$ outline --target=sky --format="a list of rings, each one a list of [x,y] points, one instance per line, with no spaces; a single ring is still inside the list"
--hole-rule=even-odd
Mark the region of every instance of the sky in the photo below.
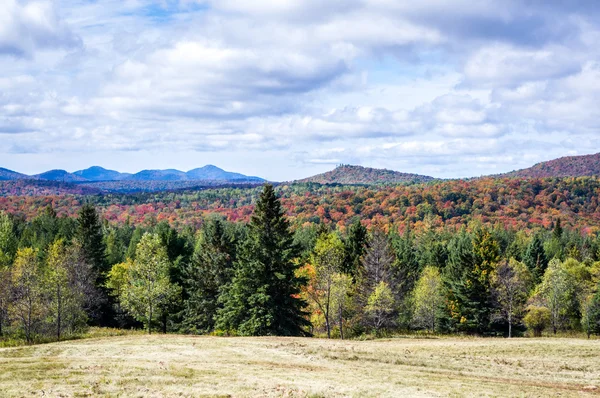
[[[442,177],[469,177],[515,170],[558,157],[600,152],[600,8],[595,0],[452,0],[399,1],[395,0],[62,0],[48,1],[2,0],[0,19],[0,166],[28,174],[59,168],[73,171],[97,165],[125,172],[169,168],[188,170],[207,164],[272,180],[290,180],[329,170],[339,164],[353,164]]]

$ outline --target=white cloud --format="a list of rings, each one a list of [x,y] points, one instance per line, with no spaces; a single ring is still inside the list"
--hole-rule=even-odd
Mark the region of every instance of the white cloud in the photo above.
[[[185,153],[192,167],[211,159],[213,163],[242,171],[258,162],[267,162],[266,151],[279,167],[265,167],[267,178],[285,180],[328,168],[331,163],[353,163],[447,176],[477,175],[522,167],[564,153],[583,153],[598,150],[600,128],[595,113],[600,97],[600,53],[596,47],[600,28],[592,8],[580,2],[570,8],[549,2],[430,0],[412,3],[387,0],[283,1],[134,0],[18,2],[7,0],[5,13],[0,16],[0,154],[9,163],[0,165],[27,172],[38,160],[62,162],[98,160],[97,153],[117,165],[124,155],[141,163],[139,167],[174,167]]]
[[[20,3],[15,0],[5,0],[0,15],[0,54],[10,54],[18,56],[31,56],[36,50],[41,49],[71,48],[80,44],[79,38],[73,34],[66,24],[61,21],[57,14],[53,4],[49,1],[25,1]]]

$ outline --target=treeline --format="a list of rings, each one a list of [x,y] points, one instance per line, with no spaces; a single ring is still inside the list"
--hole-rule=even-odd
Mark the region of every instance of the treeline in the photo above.
[[[409,223],[417,234],[431,225],[436,227],[453,226],[460,227],[476,220],[487,226],[499,224],[509,228],[534,230],[540,228],[550,229],[554,220],[560,218],[568,229],[580,229],[583,234],[594,234],[600,231],[600,179],[593,177],[575,178],[515,179],[510,178],[442,181],[406,186],[370,186],[299,184],[279,185],[275,188],[292,226],[296,229],[306,223],[331,224],[331,228],[346,229],[358,216],[367,227],[377,224],[390,224],[395,230]],[[93,195],[19,196],[3,196],[0,191],[0,209],[29,220],[37,216],[46,205],[51,205],[59,215],[75,216],[83,203],[94,203],[104,218],[112,223],[151,226],[164,220],[181,231],[186,225],[198,230],[207,214],[219,213],[229,221],[249,222],[261,188],[232,187],[207,189],[196,191]]]
[[[357,218],[343,229],[327,222],[292,225],[274,188],[267,184],[258,198],[249,223],[227,221],[220,215],[206,216],[198,230],[188,227],[177,230],[164,221],[147,226],[117,225],[102,221],[94,205],[84,205],[76,218],[58,217],[50,207],[30,222],[4,213],[0,214],[0,334],[30,341],[53,338],[60,339],[94,325],[200,334],[257,335],[324,335],[341,338],[421,330],[432,332],[506,336],[564,331],[600,333],[600,237],[563,227],[559,217],[548,227],[532,231],[518,230],[499,224],[491,226],[475,221],[462,228],[430,224],[414,231],[408,223],[397,227],[387,223],[364,223]]]

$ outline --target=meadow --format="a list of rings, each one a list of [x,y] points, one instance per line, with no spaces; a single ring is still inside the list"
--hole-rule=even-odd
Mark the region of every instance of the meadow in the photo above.
[[[510,339],[442,337],[423,338],[411,337],[363,341],[273,337],[221,337],[133,334],[0,349],[0,392],[2,397],[44,396],[49,397],[360,397],[505,397],[594,396],[600,394],[600,341],[570,338]]]

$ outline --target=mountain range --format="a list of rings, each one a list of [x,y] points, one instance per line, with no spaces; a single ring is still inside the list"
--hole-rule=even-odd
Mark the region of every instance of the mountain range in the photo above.
[[[220,181],[230,183],[259,183],[267,181],[259,177],[226,171],[212,164],[185,172],[173,169],[159,170],[143,170],[135,174],[123,173],[96,166],[70,173],[64,170],[52,170],[36,175],[27,175],[0,167],[0,180],[38,180],[77,183],[113,182],[134,183],[157,181],[169,182]],[[301,183],[340,184],[371,184],[394,183],[422,183],[432,181],[435,177],[352,165],[341,165],[330,171],[295,181]],[[539,163],[529,168],[514,171],[507,173],[489,176],[495,178],[532,178],[565,177],[600,176],[600,153],[591,155],[571,156]]]
[[[8,169],[0,168],[0,180],[25,180],[23,179],[81,183],[87,182],[116,181],[208,181],[244,182],[255,183],[264,182],[265,180],[261,178],[253,176],[247,176],[239,173],[229,172],[212,165],[208,165],[203,167],[194,169],[187,172],[172,169],[162,170],[144,170],[134,174],[126,173],[122,173],[96,166],[70,173],[64,170],[51,170],[40,174],[32,175],[26,175]]]

